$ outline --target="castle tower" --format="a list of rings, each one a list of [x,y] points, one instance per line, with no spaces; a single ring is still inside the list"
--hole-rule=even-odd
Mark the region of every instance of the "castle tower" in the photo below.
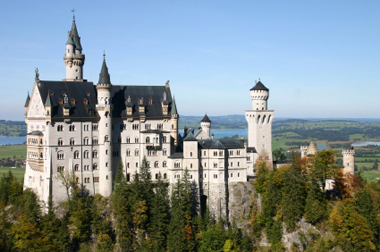
[[[269,89],[267,88],[260,82],[255,82],[255,86],[250,90],[250,94],[252,102],[252,110],[246,110],[246,119],[248,123],[248,147],[254,147],[257,153],[254,157],[255,160],[258,155],[262,155],[270,162],[272,162],[272,123],[274,115],[274,110],[267,110],[267,102],[269,95]],[[252,171],[248,171],[249,175],[252,174]]]
[[[113,181],[112,172],[112,121],[111,114],[113,107],[111,103],[111,93],[112,85],[110,81],[110,77],[107,66],[105,60],[105,55],[104,53],[103,63],[99,78],[98,84],[96,85],[97,93],[98,93],[96,109],[100,117],[98,128],[99,128],[99,165],[98,163],[99,171],[99,190],[100,194],[106,197],[110,196],[112,192],[112,179]]]
[[[171,137],[173,140],[173,145],[176,146],[178,145],[178,125],[179,115],[177,111],[175,100],[175,98],[173,98],[173,101],[171,111]]]
[[[305,157],[307,154],[308,146],[300,146],[301,158]]]
[[[343,173],[344,175],[349,174],[354,175],[355,171],[355,160],[354,162],[355,155],[355,151],[352,146],[351,149],[347,149],[342,151],[343,159],[343,167],[344,165]]]
[[[207,113],[201,121],[201,125],[202,131],[203,131],[206,136],[207,134],[208,139],[210,139],[210,135],[211,121],[207,115]]]
[[[66,43],[66,52],[64,56],[64,62],[66,66],[66,81],[83,81],[83,67],[85,59],[85,55],[82,52],[82,48],[80,40],[75,22],[75,16],[73,16],[73,21],[71,30],[68,34],[68,39]]]

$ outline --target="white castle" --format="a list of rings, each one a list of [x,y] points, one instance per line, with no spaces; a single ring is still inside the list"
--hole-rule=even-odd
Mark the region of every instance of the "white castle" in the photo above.
[[[121,159],[127,180],[131,181],[134,173],[138,171],[144,156],[150,167],[153,181],[157,180],[159,172],[167,183],[174,183],[183,176],[184,170],[188,170],[192,182],[197,185],[201,199],[206,202],[217,216],[226,216],[228,209],[228,194],[226,189],[230,183],[246,182],[249,176],[254,176],[254,165],[259,155],[264,155],[270,163],[272,159],[271,133],[274,110],[266,110],[269,91],[259,80],[250,91],[252,110],[245,111],[248,124],[248,145],[242,140],[217,140],[210,136],[211,121],[206,114],[198,129],[185,129],[182,137],[178,132],[179,113],[168,82],[161,86],[125,86],[112,84],[104,56],[98,82],[96,85],[83,79],[83,67],[85,58],[74,18],[68,37],[64,59],[66,67],[66,79],[59,81],[40,80],[38,70],[30,98],[28,94],[25,106],[25,121],[27,125],[27,162],[23,188],[31,188],[38,196],[40,200],[47,202],[50,192],[55,203],[67,200],[66,190],[57,176],[61,171],[75,173],[77,180],[91,195],[100,194],[106,197],[111,195],[113,188],[113,180]]]

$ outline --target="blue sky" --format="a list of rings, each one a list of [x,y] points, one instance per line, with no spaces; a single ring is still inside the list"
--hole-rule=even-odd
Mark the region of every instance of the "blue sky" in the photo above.
[[[65,78],[65,67],[63,61],[67,32],[71,28],[72,18],[71,8],[75,8],[76,22],[86,60],[84,67],[84,78],[97,83],[104,49],[112,83],[119,85],[163,85],[169,79],[172,92],[175,96],[180,115],[214,115],[242,114],[251,107],[249,90],[259,78],[270,90],[269,109],[275,109],[275,117],[307,118],[311,117],[358,118],[380,118],[380,1],[177,1],[156,0],[152,1],[2,1],[0,13],[0,71],[1,81],[0,104],[0,119],[23,120],[24,104],[27,92],[31,92],[34,82],[35,68],[38,66],[41,80],[61,80]]]

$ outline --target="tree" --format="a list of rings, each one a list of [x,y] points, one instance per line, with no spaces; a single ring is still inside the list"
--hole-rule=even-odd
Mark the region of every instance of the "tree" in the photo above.
[[[281,150],[277,149],[272,152],[274,162],[275,161],[284,161],[286,160],[286,156],[285,155]]]
[[[114,188],[118,186],[120,184],[122,184],[125,179],[123,166],[121,158],[118,166],[117,171],[117,172],[115,176],[114,183]]]
[[[322,150],[322,151],[316,154],[315,155],[313,161],[313,165],[311,169],[311,175],[315,177],[322,187],[324,192],[325,191],[326,181],[328,179],[335,179],[339,172],[340,168],[337,164],[336,166],[335,158],[337,153],[335,151],[331,150]]]
[[[66,189],[68,201],[70,204],[70,190],[71,188],[74,192],[78,192],[79,188],[78,181],[77,183],[77,178],[74,172],[64,171],[59,171],[57,175],[56,176],[57,179],[61,180],[62,184]]]
[[[320,186],[316,180],[315,178],[311,178],[311,180],[309,183],[309,191],[307,195],[305,206],[305,214],[304,214],[306,221],[313,223],[317,222],[323,217],[326,207],[325,197],[323,193],[320,188]]]

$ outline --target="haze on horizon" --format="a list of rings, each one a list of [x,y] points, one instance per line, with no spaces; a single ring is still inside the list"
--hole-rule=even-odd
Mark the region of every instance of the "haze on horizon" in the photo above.
[[[110,3],[103,1],[81,2],[77,1],[49,2],[43,1],[3,2],[0,17],[0,73],[2,80],[0,99],[0,119],[11,120],[24,120],[24,105],[27,93],[32,91],[37,66],[42,80],[61,80],[65,78],[65,67],[63,61],[67,32],[71,28],[73,7],[77,10],[75,14],[78,30],[86,59],[84,67],[84,78],[97,84],[104,49],[112,83],[119,85],[163,85],[169,79],[172,92],[175,96],[179,114],[200,116],[206,113],[211,116],[241,114],[252,107],[248,91],[260,77],[262,83],[270,89],[268,108],[275,110],[275,117],[306,118],[379,118],[380,64],[380,1],[374,1],[204,1],[114,1]]]

